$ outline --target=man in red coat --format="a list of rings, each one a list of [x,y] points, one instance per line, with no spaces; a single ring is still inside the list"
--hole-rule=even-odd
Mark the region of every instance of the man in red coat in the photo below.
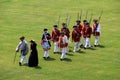
[[[63,34],[67,36],[67,42],[69,45],[70,42],[69,37],[70,39],[70,34],[69,27],[68,29],[66,23],[62,23],[62,25],[61,32],[65,33]],[[66,50],[67,48],[66,53],[68,53],[69,49],[68,50],[68,45],[67,47]]]
[[[52,30],[52,38],[54,45],[54,53],[57,53],[59,50],[58,43],[60,34],[60,30],[59,30],[57,25],[52,26],[55,28]]]
[[[84,24],[86,25],[85,36],[86,36],[86,40],[84,48],[85,50],[88,46],[88,48],[91,48],[90,42],[90,38],[92,33],[92,29],[89,24],[89,23]]]
[[[61,61],[66,58],[66,49],[68,45],[67,40],[67,36],[63,33],[65,32],[61,32],[61,34],[59,38],[58,44],[61,49],[62,54],[61,55],[60,59]]]
[[[68,40],[70,38],[70,34],[69,27],[68,29],[66,23],[62,23],[62,25],[61,32],[65,32],[63,33],[67,36]]]
[[[94,19],[96,20],[93,20],[94,23],[93,24],[92,31],[93,29],[93,34],[95,37],[95,41],[94,46],[97,47],[95,46],[99,45],[99,41],[100,33],[100,25],[98,21],[99,20]]]
[[[86,42],[86,36],[85,32],[86,30],[86,26],[87,20],[83,20],[82,29],[82,36],[84,40],[84,46]]]
[[[79,43],[81,34],[80,34],[78,29],[77,26],[73,26],[72,35],[72,41],[74,41],[74,48],[73,52],[77,52],[76,51],[77,48],[79,52],[80,50],[80,48]]]
[[[82,25],[80,23],[82,22],[79,20],[77,20],[76,23],[77,28],[80,35],[79,38],[80,36],[79,46],[83,46],[81,39],[82,31]]]

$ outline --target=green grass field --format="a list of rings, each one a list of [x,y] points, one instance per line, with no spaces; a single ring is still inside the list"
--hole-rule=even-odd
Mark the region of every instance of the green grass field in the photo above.
[[[120,40],[120,25],[119,21],[120,15],[120,1],[118,0],[0,0],[0,80],[120,80]],[[71,31],[73,25],[74,25],[77,18],[77,13],[82,9],[83,13],[82,20],[85,18],[85,14],[87,10],[89,11],[88,18],[89,19],[90,18],[90,14],[93,13],[93,18],[97,18],[100,14],[101,10],[103,10],[103,14],[101,19],[102,35],[100,39],[102,47],[99,47],[95,48],[92,50],[89,49],[85,50],[83,48],[81,53],[74,53],[70,52],[67,56],[68,60],[66,61],[62,61],[62,63],[59,59],[61,54],[53,54],[53,45],[50,51],[50,53],[51,59],[46,61],[42,59],[43,53],[44,53],[40,44],[41,35],[45,27],[49,29],[49,32],[51,32],[52,26],[57,23],[58,17],[60,14],[61,18],[61,19],[60,23],[64,22],[66,18],[67,12],[71,17],[69,26]],[[31,39],[35,39],[38,44],[39,60],[39,67],[37,68],[30,68],[26,66],[19,67],[18,63],[20,59],[19,54],[17,54],[15,65],[14,63],[13,65],[13,60],[15,52],[15,49],[19,41],[19,37],[22,36],[23,34],[28,42]],[[71,43],[69,48],[73,51],[73,43]],[[91,42],[92,46],[94,42],[94,37],[92,37]]]

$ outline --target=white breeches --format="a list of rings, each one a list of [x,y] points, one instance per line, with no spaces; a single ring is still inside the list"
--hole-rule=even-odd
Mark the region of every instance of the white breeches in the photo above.
[[[75,42],[74,45],[74,50],[72,51],[76,52],[77,49],[80,50],[79,42]]]
[[[85,38],[82,36],[80,40],[80,41],[79,45],[82,45],[82,37],[84,41],[84,43],[83,45],[87,44],[86,43],[86,38]]]
[[[49,57],[49,52],[48,51],[44,51],[44,57]]]
[[[58,42],[54,42],[54,52],[58,52],[59,51]]]
[[[89,47],[91,47],[90,42],[90,38],[86,38],[85,47],[86,49],[87,45]]]
[[[67,58],[66,57],[66,48],[67,47],[63,48],[62,49],[61,59]]]
[[[93,44],[98,45],[99,45],[99,36],[95,36],[95,43]]]

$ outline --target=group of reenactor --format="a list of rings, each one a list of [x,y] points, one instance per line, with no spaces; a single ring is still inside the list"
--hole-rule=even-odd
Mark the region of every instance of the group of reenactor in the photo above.
[[[44,29],[44,32],[42,36],[42,40],[41,43],[43,48],[45,52],[43,58],[45,59],[49,58],[49,54],[48,50],[50,49],[51,45],[50,41],[53,41],[54,45],[54,54],[60,52],[61,52],[61,56],[60,59],[61,61],[66,58],[66,55],[69,51],[68,47],[70,42],[70,35],[72,36],[72,42],[74,42],[74,47],[73,52],[80,51],[82,46],[85,48],[83,49],[91,48],[90,40],[92,33],[95,37],[95,40],[94,47],[97,47],[99,45],[100,29],[100,25],[97,19],[95,19],[94,21],[93,19],[93,24],[91,27],[90,24],[87,20],[83,20],[83,21],[82,25],[80,20],[76,20],[76,25],[74,25],[72,30],[71,35],[70,32],[69,28],[66,23],[62,23],[62,26],[60,30],[58,29],[58,25],[53,25],[53,27],[51,35],[49,34],[51,33],[49,33],[47,28]],[[82,43],[82,39],[81,41],[82,37],[84,39],[84,43]]]

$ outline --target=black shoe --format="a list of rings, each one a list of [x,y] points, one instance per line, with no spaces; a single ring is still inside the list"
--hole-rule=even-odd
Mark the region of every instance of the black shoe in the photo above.
[[[46,57],[49,58],[50,58],[50,56]]]
[[[81,44],[80,47],[83,47],[83,44]]]
[[[97,47],[97,45],[94,45],[94,47]]]
[[[62,61],[64,59],[59,59]]]
[[[45,59],[46,59],[46,57],[42,57]]]
[[[19,62],[19,66],[22,66],[22,64],[23,63]]]
[[[86,47],[83,48],[86,49]]]

